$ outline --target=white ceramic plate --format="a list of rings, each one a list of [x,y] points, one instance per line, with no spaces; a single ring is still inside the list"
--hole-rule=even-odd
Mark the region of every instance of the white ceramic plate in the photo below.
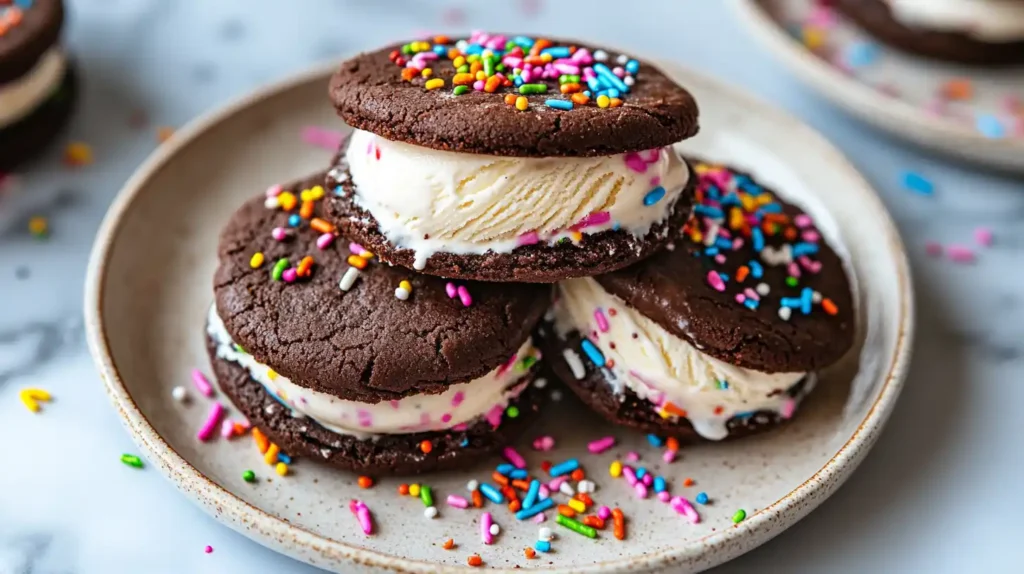
[[[324,98],[329,67],[269,87],[191,124],[155,153],[128,182],[109,211],[93,251],[86,291],[86,318],[90,348],[118,413],[153,465],[217,519],[257,541],[296,558],[337,572],[439,572],[464,568],[468,554],[479,552],[489,567],[507,571],[517,566],[548,571],[608,572],[647,570],[695,571],[721,563],[772,538],[823,501],[848,477],[875,441],[901,389],[909,355],[913,311],[909,273],[901,242],[881,203],[864,179],[821,137],[795,119],[708,78],[664,64],[702,103],[702,135],[685,147],[711,159],[727,159],[758,174],[811,209],[827,234],[844,245],[857,281],[863,329],[862,350],[828,373],[794,422],[779,431],[745,441],[688,448],[677,463],[665,465],[643,436],[608,427],[568,398],[550,408],[542,424],[519,445],[536,469],[542,455],[529,449],[530,439],[544,431],[557,437],[559,447],[545,456],[558,460],[578,455],[598,485],[598,502],[623,508],[629,518],[629,540],[620,543],[606,531],[596,542],[563,530],[552,554],[526,561],[522,549],[536,541],[538,526],[532,522],[518,523],[501,507],[494,511],[503,531],[493,547],[481,544],[475,513],[442,506],[439,520],[425,519],[421,502],[396,495],[397,479],[381,480],[373,490],[359,490],[353,475],[336,472],[308,461],[298,461],[287,478],[276,477],[248,438],[199,444],[194,435],[208,411],[204,397],[184,406],[169,399],[173,386],[188,385],[191,367],[208,368],[203,335],[204,316],[211,301],[217,237],[221,225],[243,201],[273,184],[325,168],[330,153],[300,144],[299,131],[305,125],[341,126]],[[607,476],[609,461],[633,449],[647,466],[669,477],[673,490],[692,499],[700,490],[712,497],[700,525],[690,525],[663,503],[635,498],[628,486]],[[425,477],[439,499],[463,491],[468,479],[489,477],[497,458],[472,470]],[[353,496],[364,500],[374,512],[380,532],[365,538],[346,505]],[[620,445],[600,457],[586,454],[586,442],[612,433]],[[258,485],[245,484],[240,474],[251,467],[262,478]],[[749,517],[737,526],[729,518],[741,507]],[[452,537],[459,547],[445,552],[440,544]],[[693,477],[698,484],[684,489],[683,478]]]
[[[756,38],[805,83],[842,108],[861,119],[897,137],[954,157],[1001,169],[1024,172],[1024,132],[1013,134],[1024,122],[1020,117],[1017,128],[1008,123],[1009,114],[1004,111],[1006,98],[1015,94],[1019,99],[1024,92],[1024,67],[1000,70],[987,70],[923,60],[881,46],[876,57],[870,59],[871,63],[856,68],[849,74],[809,50],[787,32],[787,26],[804,21],[813,4],[813,0],[730,0],[731,5]],[[840,18],[835,29],[828,34],[828,41],[841,56],[853,44],[880,46],[865,33]],[[932,103],[938,90],[952,79],[969,79],[976,95],[970,101],[947,104],[941,113],[937,113]],[[996,139],[984,136],[977,130],[977,118],[982,114],[1000,116],[1008,137]]]

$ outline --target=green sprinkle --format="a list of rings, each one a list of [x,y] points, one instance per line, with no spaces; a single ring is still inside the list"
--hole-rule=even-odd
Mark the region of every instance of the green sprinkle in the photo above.
[[[407,45],[403,45],[401,49],[401,53],[405,55],[410,55],[414,52],[412,52],[412,48],[410,44],[405,44]]]
[[[524,371],[530,369],[537,361],[536,357],[528,356],[520,361],[519,365],[520,369]]]
[[[505,72],[506,68],[506,66],[504,64],[500,63],[494,68],[499,72]]]
[[[556,519],[557,523],[579,534],[592,538],[596,538],[597,534],[595,529],[585,525],[575,520],[559,514]]]
[[[121,462],[129,466],[136,468],[143,468],[144,464],[142,460],[138,456],[129,454],[122,454],[121,458]]]
[[[434,505],[434,502],[432,494],[432,488],[429,486],[421,485],[420,490],[420,497],[425,507],[430,507]]]
[[[519,93],[524,95],[535,94],[547,94],[547,84],[523,84],[519,89]]]
[[[796,277],[790,276],[786,278],[786,284],[791,287],[796,287],[798,284],[798,280]]]
[[[492,58],[488,58],[483,60],[483,71],[487,77],[494,75],[495,69],[494,62]]]
[[[453,94],[457,96],[462,95],[469,92],[471,88],[467,85],[460,85],[454,87]]]
[[[510,418],[514,418],[518,417],[519,413],[519,411],[518,407],[514,406],[509,406],[507,410],[506,411],[506,415]]]
[[[283,272],[287,269],[288,264],[288,258],[280,258],[275,264],[272,270],[271,276],[273,281],[281,281]]]
[[[256,481],[256,477],[255,473],[251,470],[245,470],[242,474],[243,480],[251,483]]]
[[[742,509],[738,509],[732,517],[732,521],[737,524],[743,521],[746,517],[746,512]]]
[[[512,41],[511,40],[506,42],[505,49],[503,50],[507,51],[510,51],[514,49],[517,45]]]
[[[233,347],[235,351],[240,353],[247,354],[243,347],[237,343],[233,343]]]
[[[456,70],[459,73],[468,73],[470,70],[470,66],[466,64],[463,65],[458,67]]]
[[[580,83],[581,79],[580,75],[569,75],[567,76],[568,80],[568,83]]]
[[[467,62],[472,63],[479,61],[481,58],[479,54],[471,54],[466,57]]]

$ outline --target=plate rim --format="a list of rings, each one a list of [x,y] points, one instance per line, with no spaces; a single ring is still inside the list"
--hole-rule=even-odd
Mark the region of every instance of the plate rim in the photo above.
[[[107,265],[126,216],[149,180],[197,138],[250,106],[326,77],[336,69],[337,61],[312,66],[301,72],[259,88],[195,118],[151,154],[128,179],[111,204],[98,231],[89,258],[84,295],[84,316],[88,348],[115,410],[134,441],[177,488],[217,520],[261,544],[306,563],[320,566],[310,556],[399,572],[436,572],[465,571],[463,566],[451,566],[393,556],[324,537],[272,515],[244,500],[206,476],[164,441],[131,396],[118,371],[107,340],[102,309]],[[658,61],[658,65],[699,77],[707,84],[729,92],[757,107],[768,107],[782,119],[799,125],[848,177],[858,180],[865,196],[878,214],[897,268],[899,319],[896,341],[879,394],[851,436],[819,470],[788,493],[736,525],[720,529],[684,547],[586,565],[540,568],[539,572],[605,572],[666,567],[679,560],[696,560],[714,554],[707,566],[723,563],[770,540],[807,514],[841,486],[870,450],[888,419],[905,382],[912,349],[915,309],[908,256],[894,222],[873,187],[833,144],[813,128],[781,108],[705,74],[674,62]],[[510,569],[499,569],[495,572],[517,572]]]
[[[761,4],[762,0],[728,0],[728,4],[746,29],[804,84],[851,115],[900,140],[911,142],[923,148],[977,163],[1017,172],[1024,171],[1024,161],[1015,162],[1000,157],[1015,152],[1024,158],[1024,138],[993,139],[953,122],[929,115],[910,103],[889,97],[863,83],[855,81],[795,42]],[[909,121],[918,129],[928,133],[917,134],[895,128]]]

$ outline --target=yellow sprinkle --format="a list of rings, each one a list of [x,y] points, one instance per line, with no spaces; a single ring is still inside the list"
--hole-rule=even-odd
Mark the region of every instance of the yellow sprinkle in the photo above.
[[[407,280],[404,280],[400,281],[399,287],[410,293],[412,292],[412,288],[411,283]]]
[[[256,269],[260,268],[263,264],[265,260],[265,255],[261,252],[257,252],[252,255],[250,262],[250,266],[252,269]]]
[[[319,185],[313,187],[310,191],[311,199],[315,201],[323,198],[325,194],[325,191],[323,187]]]
[[[271,443],[268,449],[265,454],[264,461],[265,459],[266,464],[271,465],[275,464],[277,461],[277,456],[279,452],[279,448],[277,444]]]
[[[815,50],[824,46],[826,38],[825,31],[815,27],[808,26],[803,29],[803,42],[808,49]]]
[[[417,497],[420,495],[420,485],[415,483],[409,486],[409,492],[410,496]]]
[[[577,243],[581,241],[583,237],[582,233],[578,231],[572,231],[569,235],[573,242]]]
[[[289,469],[286,463],[280,462],[275,465],[275,471],[278,475],[283,477],[288,474]]]
[[[610,476],[614,478],[619,478],[622,473],[623,464],[617,460],[612,462],[609,468],[609,472]]]
[[[672,415],[667,411],[663,409],[662,409],[658,411],[659,416],[660,416],[664,419],[669,419]]]
[[[608,108],[611,102],[610,98],[605,95],[599,95],[597,98],[597,104],[599,108]]]
[[[31,234],[38,237],[45,236],[48,231],[48,221],[45,217],[39,216],[35,216],[29,219],[28,227]]]
[[[456,68],[460,67],[466,64],[466,59],[462,56],[458,56],[458,57],[454,59],[453,64]]]
[[[275,370],[269,369],[267,371],[267,377],[272,381],[277,380],[275,379],[279,376],[278,375]]]
[[[64,158],[66,163],[73,166],[83,166],[92,163],[93,157],[92,148],[86,144],[79,142],[69,143],[65,150]]]
[[[301,201],[304,202],[308,201],[312,201],[311,193],[309,189],[306,189],[301,191],[299,196]]]
[[[372,259],[375,255],[371,252],[364,250],[358,255],[361,257],[368,260]]]
[[[431,68],[424,68],[421,72],[421,76],[425,78],[427,78],[431,77],[433,73]]]
[[[34,388],[27,388],[29,389],[24,389],[19,393],[19,397],[26,408],[32,412],[39,412],[40,408],[39,402],[49,402],[52,398],[48,392],[42,389]]]
[[[290,211],[296,207],[298,200],[294,194],[290,192],[286,191],[279,194],[278,196],[279,206],[286,211]]]
[[[586,505],[581,501],[574,498],[568,501],[568,506],[577,512],[582,513],[586,512]]]
[[[486,73],[481,70],[477,72],[475,76],[476,80],[486,80],[487,78]]]
[[[493,51],[489,49],[485,49],[482,53],[482,57],[486,58],[490,58],[494,55]]]
[[[524,96],[518,96],[515,102],[515,106],[519,111],[523,111],[527,110],[529,104],[528,99]]]
[[[479,54],[470,54],[466,59],[467,62],[472,63],[477,62],[481,59]]]
[[[443,79],[439,78],[435,78],[427,81],[424,85],[427,90],[431,90],[438,89],[444,87],[445,83]]]

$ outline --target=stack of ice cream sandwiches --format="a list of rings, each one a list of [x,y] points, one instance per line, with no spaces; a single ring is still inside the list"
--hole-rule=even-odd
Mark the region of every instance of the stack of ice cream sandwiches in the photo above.
[[[11,170],[40,153],[58,134],[70,117],[76,94],[75,74],[59,41],[64,21],[64,8],[61,0],[0,0],[0,172]]]
[[[813,387],[813,372],[837,360],[853,343],[851,292],[841,264],[808,216],[740,172],[685,159],[673,146],[698,132],[698,108],[691,94],[654,66],[625,54],[572,42],[477,32],[466,38],[433,37],[366,53],[346,61],[330,81],[329,94],[342,119],[354,129],[325,173],[271,189],[242,206],[221,234],[215,294],[207,325],[209,351],[221,386],[248,418],[283,449],[355,471],[409,473],[462,466],[513,441],[540,410],[547,394],[543,368],[552,370],[589,405],[614,422],[665,435],[716,440],[768,427],[791,417],[797,402]]]

